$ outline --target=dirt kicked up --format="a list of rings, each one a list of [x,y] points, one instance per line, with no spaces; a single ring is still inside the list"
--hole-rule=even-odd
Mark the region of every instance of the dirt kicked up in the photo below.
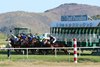
[[[100,67],[100,63],[87,62],[85,63],[79,63],[75,64],[75,63],[61,62],[40,62],[42,61],[34,62],[28,62],[24,61],[26,62],[22,61],[16,61],[18,62],[14,61],[16,62],[10,61],[0,61],[0,67]]]

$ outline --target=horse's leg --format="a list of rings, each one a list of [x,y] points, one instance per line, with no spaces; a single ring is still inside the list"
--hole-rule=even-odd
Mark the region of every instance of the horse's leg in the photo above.
[[[46,55],[46,50],[44,49],[42,49],[38,52],[41,54]]]
[[[55,49],[51,49],[51,53],[54,54],[55,54]]]
[[[36,53],[36,49],[30,49],[31,53],[34,54]]]
[[[67,54],[69,53],[67,50],[67,49],[62,49],[66,55]]]

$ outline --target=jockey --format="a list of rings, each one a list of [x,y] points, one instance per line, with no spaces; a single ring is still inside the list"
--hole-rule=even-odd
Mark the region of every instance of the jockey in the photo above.
[[[40,40],[40,38],[37,32],[35,35],[35,36],[37,40]]]
[[[42,42],[44,38],[44,36],[42,34],[40,37],[40,42]]]
[[[50,35],[49,36],[51,45],[52,44],[56,42],[56,38],[54,36]]]
[[[13,34],[10,35],[13,36],[14,42],[17,42],[19,39]]]
[[[29,39],[30,43],[34,37],[35,39],[35,36],[30,33],[30,34],[27,35]]]
[[[23,33],[21,33],[21,37],[24,41],[25,40],[27,36]]]
[[[31,32],[30,35],[29,33],[30,37],[35,38],[35,34],[34,36]]]

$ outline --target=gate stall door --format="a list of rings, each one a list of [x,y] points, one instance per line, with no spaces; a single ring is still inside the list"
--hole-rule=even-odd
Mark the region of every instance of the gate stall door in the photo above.
[[[93,43],[92,44],[94,48],[96,46],[97,36],[97,32],[96,34],[97,29],[95,28],[93,28]]]
[[[81,45],[79,46],[84,47],[86,47],[85,36],[84,31],[85,33],[85,28],[82,28],[81,33]]]
[[[96,35],[97,33],[96,38],[97,38],[96,41],[96,46],[100,46],[100,29],[98,28],[96,28]]]
[[[56,39],[60,38],[58,37],[59,35],[58,31],[59,33],[59,28],[56,28],[56,32],[55,34],[56,36],[55,35]]]
[[[91,48],[92,44],[92,29],[90,27],[89,34],[89,45]]]

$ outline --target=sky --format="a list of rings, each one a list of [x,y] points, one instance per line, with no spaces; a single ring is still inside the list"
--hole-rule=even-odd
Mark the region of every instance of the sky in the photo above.
[[[39,13],[46,11],[46,10],[54,8],[62,4],[68,3],[72,3],[85,4],[96,6],[100,6],[100,0],[0,0],[0,13],[10,12],[15,11],[21,11],[34,12],[38,12],[36,13],[40,12]]]

